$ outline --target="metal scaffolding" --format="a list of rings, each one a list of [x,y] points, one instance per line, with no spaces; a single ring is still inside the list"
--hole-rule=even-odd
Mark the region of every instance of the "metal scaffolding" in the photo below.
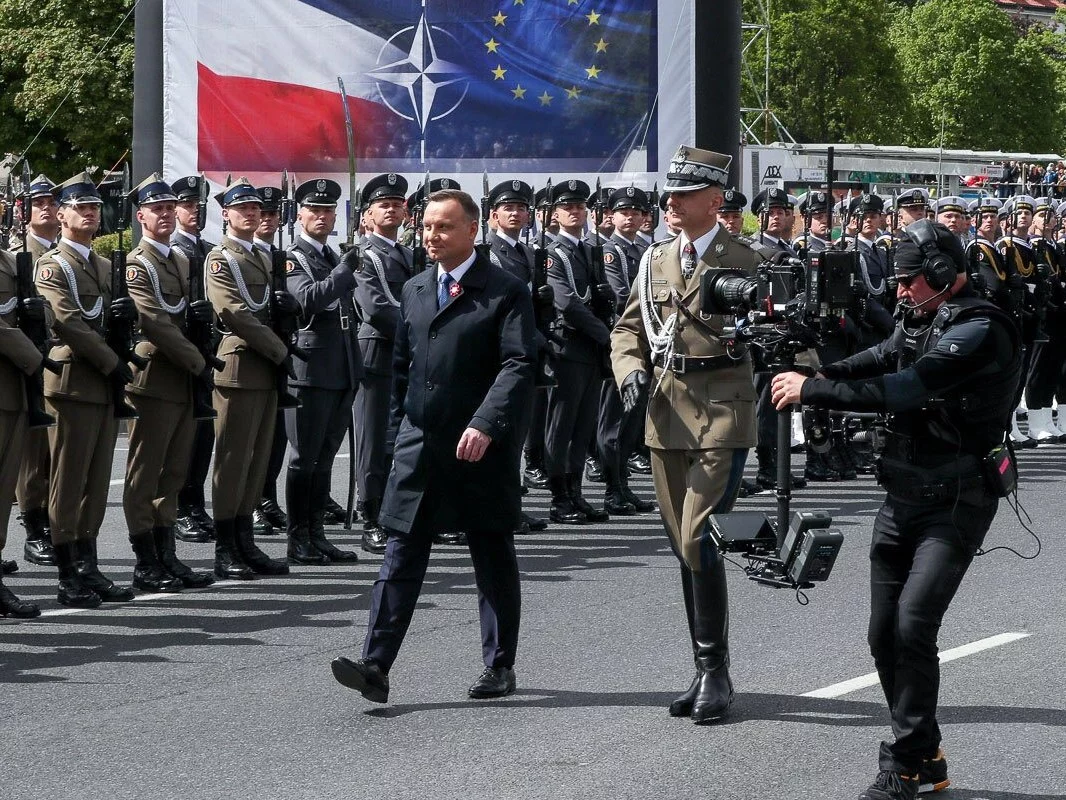
[[[795,144],[795,140],[774,112],[770,100],[771,0],[749,0],[745,4],[746,13],[754,14],[755,20],[745,20],[742,24],[742,72],[745,89],[749,91],[758,105],[754,107],[741,106],[741,144],[769,144],[772,140]]]

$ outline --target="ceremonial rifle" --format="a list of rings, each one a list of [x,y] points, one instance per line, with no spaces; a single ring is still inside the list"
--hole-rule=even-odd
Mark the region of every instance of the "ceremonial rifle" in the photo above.
[[[215,354],[214,327],[212,323],[199,320],[193,315],[192,304],[204,300],[205,294],[202,249],[202,232],[206,223],[209,185],[201,172],[197,205],[197,241],[194,253],[189,260],[189,301],[186,311],[187,336],[214,371],[222,371],[226,365]],[[214,419],[218,416],[212,404],[213,381],[207,376],[200,374],[195,377],[193,391],[193,419],[202,420]]]
[[[50,336],[44,318],[32,318],[26,310],[26,301],[38,297],[33,280],[33,258],[27,248],[28,228],[32,207],[30,196],[31,175],[28,162],[23,161],[21,212],[19,216],[19,229],[22,246],[16,256],[16,324],[43,355],[42,368],[32,375],[23,375],[28,409],[28,427],[33,428],[49,427],[55,424],[55,418],[46,412],[43,393],[43,369],[48,369],[58,375],[61,371],[60,366],[46,356]],[[13,190],[13,174],[8,181],[7,201],[12,226],[15,200]]]
[[[617,313],[617,299],[613,289],[606,279],[603,248],[600,230],[603,214],[600,199],[601,179],[597,178],[593,211],[594,233],[593,243],[590,247],[591,309],[594,315],[604,323],[609,330],[613,329]],[[612,375],[609,348],[602,348],[603,356],[602,368],[606,377]]]
[[[539,243],[534,253],[531,287],[534,310],[535,325],[547,341],[561,343],[553,330],[556,319],[553,288],[547,284],[547,274],[546,224],[541,224],[538,231]],[[557,385],[554,377],[553,356],[551,349],[545,345],[538,352],[538,362],[535,383],[536,388],[547,388]],[[534,220],[536,215],[535,198],[530,198]],[[549,177],[546,193],[550,197],[552,185]]]
[[[291,368],[291,359],[294,357],[306,362],[309,355],[294,343],[293,338],[298,326],[297,314],[283,312],[277,298],[277,293],[287,291],[286,278],[287,253],[279,247],[270,252],[271,272],[270,308],[272,328],[277,336],[285,343],[289,355],[275,370],[275,386],[278,397],[278,409],[298,408],[301,404],[299,399],[287,391]],[[283,201],[288,188],[287,172],[283,177]],[[279,238],[281,228],[279,222]]]
[[[345,253],[353,249],[357,250],[354,257],[358,260],[361,256],[356,235],[359,204],[359,188],[357,182],[356,161],[353,126],[345,89],[342,78],[338,76],[338,81],[344,116],[348,154],[349,188],[349,199],[347,219],[347,234],[346,243],[342,248]],[[351,530],[354,519],[356,484],[356,453],[355,434],[356,418],[355,405],[353,404],[348,423],[347,437],[349,450],[348,471],[348,487],[345,520],[345,528]]]
[[[131,190],[128,162],[124,162],[121,196],[118,199],[118,246],[111,254],[111,277],[112,301],[129,297],[126,270],[127,254],[124,247],[124,230],[129,221],[130,211],[129,194]],[[135,320],[117,319],[109,312],[106,327],[107,343],[123,363],[131,364],[140,370],[146,369],[148,362],[135,353]],[[126,383],[119,377],[111,377],[114,418],[119,419],[131,419],[139,417],[136,409],[126,403],[124,398]]]
[[[490,190],[487,172],[483,172],[483,195],[480,202],[481,223],[481,242],[475,247],[485,258],[489,258],[490,246],[488,239],[489,222],[491,210],[489,202],[489,196]]]
[[[414,227],[412,244],[413,258],[413,270],[416,275],[425,270],[428,265],[427,254],[423,242],[423,231],[422,226],[424,210],[430,193],[430,176],[427,170],[422,186],[416,192],[415,206],[412,210],[412,220]]]
[[[224,215],[223,216],[221,230],[222,235],[225,236],[227,231],[228,223]],[[228,189],[232,180],[232,175],[227,173],[224,189]]]
[[[656,181],[653,185],[650,199],[651,205],[652,238],[654,239],[656,235],[657,229],[660,223],[659,193]]]

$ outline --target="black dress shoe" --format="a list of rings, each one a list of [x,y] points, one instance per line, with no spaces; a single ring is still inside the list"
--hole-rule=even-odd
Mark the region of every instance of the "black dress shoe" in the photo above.
[[[214,583],[214,577],[209,573],[195,571],[179,560],[176,554],[175,539],[173,528],[166,526],[158,526],[153,528],[153,535],[160,562],[165,570],[180,582],[184,588],[203,588]]]
[[[197,522],[199,526],[207,532],[211,542],[215,540],[216,530],[214,521],[211,515],[207,513],[206,509],[202,506],[196,506],[191,508],[190,513]]]
[[[551,521],[563,524],[575,524],[579,525],[588,523],[586,515],[578,510],[570,499],[566,498],[565,500],[553,501],[549,510],[549,517]]]
[[[312,521],[310,528],[310,541],[313,548],[326,557],[329,563],[357,563],[359,558],[356,552],[338,548],[330,542],[325,535],[322,521],[315,517]]]
[[[53,566],[57,564],[55,552],[53,547],[47,509],[32,509],[20,515],[27,534],[24,549],[24,557],[30,563],[43,566]]]
[[[643,455],[638,453],[631,456],[627,462],[628,469],[633,473],[642,474],[651,474],[651,465],[649,460]]]
[[[512,531],[512,535],[519,536],[530,535],[532,532],[529,525],[525,520],[521,520],[516,528]]]
[[[264,497],[260,500],[259,508],[263,516],[270,526],[280,531],[288,528],[288,518],[274,499]]]
[[[526,487],[538,489],[545,489],[548,485],[548,474],[540,467],[532,467],[525,470],[523,474],[523,482]]]
[[[360,693],[364,698],[377,703],[388,703],[389,681],[387,675],[376,662],[370,659],[360,659],[353,661],[344,657],[339,657],[332,660],[331,667],[334,678],[343,685]]]
[[[77,557],[75,564],[75,570],[84,585],[98,596],[102,602],[127,602],[133,600],[135,596],[133,589],[129,587],[119,586],[101,573],[98,566],[97,543],[96,538],[90,539],[80,539],[75,542],[75,550]]]
[[[274,527],[269,521],[258,505],[254,509],[252,515],[252,529],[254,534],[263,535],[273,535],[277,532]]]
[[[698,689],[700,677],[700,672],[697,670],[690,687],[681,695],[671,702],[668,708],[669,716],[676,717],[689,717],[692,711],[693,705]]]
[[[288,532],[287,558],[290,563],[308,565],[325,565],[330,563],[330,559],[311,544],[309,529],[305,526],[292,527]]]
[[[589,522],[603,522],[609,520],[610,516],[608,511],[595,508],[590,504],[579,494],[571,498],[575,509],[584,515]]]
[[[325,509],[324,522],[333,525],[342,525],[346,523],[347,512],[345,507],[342,506],[336,501],[332,497],[328,497]],[[353,521],[356,519],[353,508]]]
[[[467,535],[463,532],[439,532],[434,534],[432,540],[434,544],[462,546],[467,545]]]
[[[387,548],[387,535],[384,530],[379,526],[375,525],[368,528],[364,528],[362,535],[361,550],[375,554],[384,554]]]
[[[727,667],[723,666],[714,669],[705,669],[701,671],[698,681],[697,690],[690,716],[697,725],[717,721],[725,716],[734,699],[734,690],[729,676]]]
[[[0,617],[10,616],[15,618],[24,619],[34,618],[40,615],[40,609],[36,604],[21,600],[3,584],[0,579]]]
[[[9,575],[18,572],[19,567],[17,561],[13,560],[3,560],[0,566],[0,572],[3,575]]]
[[[604,504],[604,510],[611,516],[629,516],[636,515],[637,511],[634,505],[628,502],[619,489],[610,489],[605,493]]]
[[[189,514],[179,515],[175,520],[175,537],[183,541],[197,543],[206,543],[212,541],[212,535],[200,522],[197,518],[190,513]]]
[[[590,457],[586,459],[584,470],[585,478],[591,482],[600,483],[604,482],[604,476],[603,471],[598,459]]]
[[[522,511],[522,519],[528,526],[531,531],[542,531],[548,529],[548,522],[542,518],[533,516]]]
[[[513,693],[516,688],[516,681],[514,669],[503,667],[497,668],[487,667],[475,682],[468,690],[468,696],[474,699],[486,699],[503,697]]]
[[[637,512],[644,513],[654,511],[657,507],[655,502],[642,499],[633,492],[629,486],[623,486],[621,490],[626,501],[633,505]]]

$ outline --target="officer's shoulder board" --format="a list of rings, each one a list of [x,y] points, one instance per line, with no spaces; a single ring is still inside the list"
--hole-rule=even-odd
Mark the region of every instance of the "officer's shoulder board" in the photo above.
[[[734,234],[730,237],[735,241],[754,250],[758,243],[752,238],[741,234]]]

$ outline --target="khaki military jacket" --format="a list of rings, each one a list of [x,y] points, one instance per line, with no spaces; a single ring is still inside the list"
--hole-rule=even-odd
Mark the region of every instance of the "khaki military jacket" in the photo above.
[[[268,390],[275,386],[275,366],[283,362],[287,353],[286,345],[270,328],[270,271],[269,256],[255,247],[250,253],[240,244],[225,236],[222,242],[209,253],[206,261],[207,295],[215,310],[223,335],[217,354],[225,363],[225,369],[215,375],[215,385],[252,390]]]
[[[31,375],[40,367],[42,355],[27,336],[17,326],[16,305],[17,292],[15,256],[0,250],[0,411],[11,412],[23,411],[27,409],[23,375]]]
[[[108,404],[111,400],[107,376],[118,364],[118,357],[105,340],[105,322],[111,305],[110,263],[92,252],[88,261],[62,240],[58,246],[43,256],[36,264],[36,284],[38,292],[49,302],[55,315],[55,322],[52,329],[57,341],[50,351],[50,358],[61,366],[60,374],[45,372],[45,396],[66,398],[96,404]],[[69,277],[58,259],[63,259],[71,270]]]
[[[706,269],[728,267],[753,273],[762,258],[748,246],[732,238],[726,229],[720,227],[691,278],[686,281],[681,272],[680,237],[656,243],[646,252],[628,302],[612,334],[612,368],[618,386],[635,370],[649,371],[651,379],[645,441],[650,448],[698,450],[717,448],[746,448],[755,445],[755,393],[750,358],[745,356],[733,366],[678,374],[651,363],[651,347],[643,319],[640,302],[640,281],[647,280],[648,295],[661,321],[679,312],[674,341],[676,354],[692,356],[722,356],[728,353],[719,338],[724,326],[734,324],[732,318],[717,315],[705,316],[700,313],[700,276]]]
[[[192,379],[204,369],[205,360],[185,334],[189,281],[189,262],[180,250],[171,247],[169,257],[165,258],[152,244],[143,240],[128,256],[126,277],[129,295],[137,306],[141,338],[136,347],[136,352],[149,363],[144,370],[134,369],[134,381],[127,387],[130,393],[179,403],[192,402]]]

